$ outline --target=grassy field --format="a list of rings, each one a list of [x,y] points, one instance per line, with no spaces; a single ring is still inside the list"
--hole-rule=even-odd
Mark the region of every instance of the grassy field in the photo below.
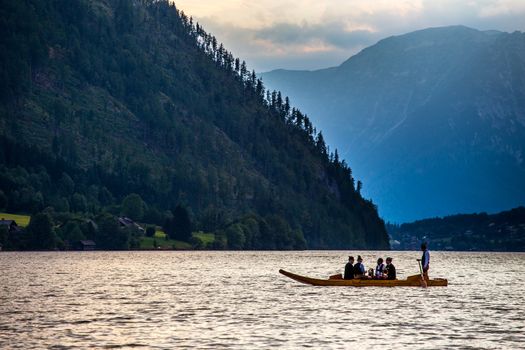
[[[157,229],[154,235],[154,238],[160,238],[165,239],[166,235],[166,233],[165,233],[161,230],[159,230]]]
[[[201,231],[197,232],[195,232],[194,231],[193,236],[199,238],[205,245],[212,244],[215,240],[215,235],[212,233],[205,233]]]
[[[156,230],[154,237],[142,237],[140,244],[140,249],[155,249],[154,244],[155,242],[158,249],[176,249],[180,250],[189,249],[193,249],[190,243],[170,239],[166,239],[166,234],[161,230]],[[212,234],[201,232],[194,232],[193,236],[198,238],[202,240],[205,245],[210,244],[214,241],[214,234]]]
[[[21,227],[25,227],[28,226],[30,220],[30,216],[26,215],[21,215],[4,213],[0,213],[0,219],[11,220],[12,220],[16,221],[17,225]]]
[[[154,242],[156,244],[157,249],[178,249],[182,250],[186,249],[190,249],[192,248],[190,244],[186,242],[178,241],[176,240],[166,239],[166,234],[161,230],[157,229],[153,237],[147,237],[145,236],[141,238],[140,249],[155,249]]]
[[[156,242],[157,249],[175,249],[179,250],[190,249],[192,248],[189,243],[180,241],[162,238],[150,237],[142,237],[140,243],[140,249],[155,249],[154,244]]]

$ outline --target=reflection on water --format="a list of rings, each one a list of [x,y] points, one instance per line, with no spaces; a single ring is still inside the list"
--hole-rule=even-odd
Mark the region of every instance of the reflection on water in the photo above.
[[[358,347],[384,349],[405,347],[426,349],[461,348],[517,348],[525,345],[525,304],[522,291],[525,284],[525,254],[432,252],[430,277],[447,277],[450,286],[438,288],[390,288],[316,287],[299,284],[279,274],[278,269],[283,268],[300,274],[323,278],[342,271],[349,252],[308,251],[304,252],[96,252],[74,253],[0,253],[0,348],[129,348],[257,348],[274,347],[353,348]],[[393,255],[399,278],[418,273],[417,258],[420,252],[350,252],[364,256],[366,268],[372,266],[378,256]]]

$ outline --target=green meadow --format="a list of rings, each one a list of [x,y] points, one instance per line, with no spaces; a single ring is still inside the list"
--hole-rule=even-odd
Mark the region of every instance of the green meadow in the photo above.
[[[156,249],[165,250],[169,249],[182,250],[187,250],[192,249],[192,245],[190,243],[171,239],[167,238],[165,233],[161,230],[157,229],[153,237],[149,237],[143,236],[140,241],[140,249]],[[215,239],[215,235],[211,233],[206,233],[199,231],[192,234],[194,238],[195,237],[201,240],[205,246],[211,245]]]
[[[17,224],[17,225],[21,227],[25,227],[28,226],[30,220],[30,216],[28,215],[14,214],[4,213],[0,213],[0,219],[10,220],[14,220]]]

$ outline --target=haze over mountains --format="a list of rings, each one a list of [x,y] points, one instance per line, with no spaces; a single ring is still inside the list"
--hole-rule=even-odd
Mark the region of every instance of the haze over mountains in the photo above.
[[[427,29],[385,39],[355,55],[337,67],[313,71],[296,71],[278,70],[262,74],[265,84],[290,96],[293,102],[311,117],[322,131],[329,144],[338,148],[340,156],[351,164],[356,178],[364,182],[363,192],[378,204],[380,213],[386,220],[401,222],[432,216],[485,211],[494,212],[518,206],[525,203],[525,34],[520,32],[480,31],[462,26]]]

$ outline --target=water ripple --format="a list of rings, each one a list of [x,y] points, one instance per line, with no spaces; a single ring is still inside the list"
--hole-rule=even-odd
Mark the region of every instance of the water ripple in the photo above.
[[[211,349],[226,348],[250,349],[273,348],[294,349],[298,348],[435,349],[455,348],[466,349],[518,349],[525,343],[525,303],[521,303],[525,276],[520,272],[525,262],[525,254],[432,252],[432,275],[449,278],[450,285],[446,288],[327,288],[302,285],[277,274],[279,267],[314,277],[325,277],[342,271],[348,252],[111,252],[61,253],[2,253],[0,259],[0,349],[139,348],[152,349],[187,348]],[[380,256],[391,255],[401,276],[418,273],[415,252],[365,252],[351,252],[362,255],[368,268]],[[489,277],[486,271],[496,271]]]

